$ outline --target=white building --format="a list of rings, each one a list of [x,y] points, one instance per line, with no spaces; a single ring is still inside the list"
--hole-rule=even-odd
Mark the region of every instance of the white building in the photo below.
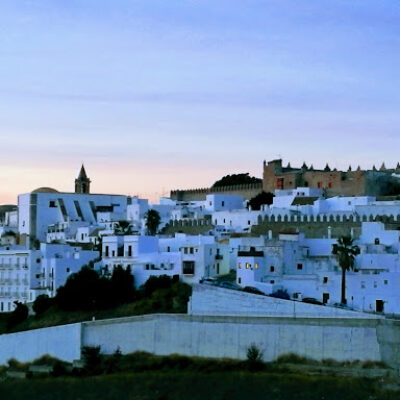
[[[77,247],[71,247],[67,245],[63,245],[41,244],[40,250],[30,250],[23,246],[8,246],[0,248],[0,312],[8,312],[13,310],[15,306],[13,302],[17,301],[25,303],[34,301],[41,294],[46,294],[50,296],[54,296],[58,288],[65,283],[69,275],[80,270],[85,265],[99,257],[99,253],[94,251],[84,251]]]
[[[216,243],[213,236],[191,236],[183,234],[177,234],[172,238],[162,238],[147,236],[126,235],[122,236],[103,236],[103,251],[102,270],[104,274],[111,274],[115,266],[122,266],[125,270],[129,265],[135,280],[135,286],[139,287],[151,276],[167,275],[171,276],[178,275],[183,282],[194,283],[207,276],[223,275],[229,272],[229,248],[227,244]]]
[[[77,227],[82,226],[94,225],[98,224],[98,213],[114,213],[118,218],[125,219],[128,202],[128,197],[120,195],[87,194],[73,193],[62,193],[50,188],[41,188],[32,192],[18,196],[18,225],[20,234],[34,237],[42,242],[46,241],[49,225],[55,226],[55,229],[67,231],[72,236],[75,236]]]
[[[294,233],[280,236],[278,240],[269,240],[265,239],[265,243],[260,243],[261,238],[239,246],[237,261],[237,283],[243,286],[255,286],[269,294],[279,289],[285,289],[293,299],[300,299],[306,297],[312,297],[324,303],[331,304],[339,303],[341,298],[341,271],[336,257],[332,255],[332,246],[336,243],[336,239],[306,239],[302,234]],[[346,272],[346,296],[349,306],[362,311],[380,312],[400,314],[400,231],[386,231],[382,223],[363,223],[361,238],[355,242],[360,248],[361,253],[357,256],[354,271]]]
[[[204,210],[209,213],[212,213],[218,211],[226,211],[242,209],[244,208],[244,204],[243,197],[238,195],[224,194],[208,194],[204,203]]]

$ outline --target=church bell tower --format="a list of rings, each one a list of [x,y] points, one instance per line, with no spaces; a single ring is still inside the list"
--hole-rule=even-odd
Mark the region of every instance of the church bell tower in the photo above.
[[[88,178],[83,163],[79,174],[79,175],[77,179],[75,179],[75,193],[82,194],[89,194],[90,192],[90,186],[91,180]]]

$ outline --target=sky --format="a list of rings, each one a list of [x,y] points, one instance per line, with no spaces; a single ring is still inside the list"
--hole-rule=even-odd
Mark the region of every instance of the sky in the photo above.
[[[226,174],[247,172],[261,178],[263,160],[280,158],[294,166],[307,162],[317,168],[327,164],[339,168],[380,166],[383,160],[389,168],[400,160],[400,2],[393,0],[110,0],[0,0],[0,204],[17,202],[17,195],[42,186],[53,187],[61,191],[71,191],[82,161],[92,182],[92,192],[137,195],[154,201],[172,189],[206,187]]]

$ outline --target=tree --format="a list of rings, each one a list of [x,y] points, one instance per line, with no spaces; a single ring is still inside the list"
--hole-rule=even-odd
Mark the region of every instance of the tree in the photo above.
[[[151,210],[148,210],[145,216],[147,233],[152,236],[156,235],[158,228],[160,224],[161,220],[160,214],[155,210],[153,209],[149,209]]]
[[[106,308],[109,304],[110,283],[108,279],[103,277],[100,277],[96,271],[86,266],[78,272],[71,275],[67,280],[64,286],[62,286],[57,290],[57,294],[55,300],[60,309],[65,310],[93,310]]]
[[[117,305],[132,302],[134,299],[135,295],[134,278],[131,272],[131,268],[129,265],[126,270],[121,266],[116,266],[113,271],[110,281],[111,287],[111,302]]]
[[[227,175],[220,179],[215,182],[211,187],[231,186],[245,184],[261,183],[261,179],[255,177],[249,176],[249,173],[240,173],[242,174],[237,174]]]
[[[274,202],[273,201],[274,196],[272,193],[263,191],[262,192],[258,194],[251,199],[249,200],[248,205],[249,207],[250,205],[252,210],[260,210],[261,206],[265,204],[270,205]]]
[[[174,283],[174,279],[167,275],[162,275],[158,276],[150,276],[147,280],[142,287],[145,297],[150,297],[152,294],[154,292],[161,289],[167,289],[171,288]]]
[[[29,312],[28,307],[24,304],[20,302],[14,300],[14,304],[16,305],[16,307],[12,313],[10,315],[7,322],[7,328],[10,329],[22,322],[26,320],[28,317]]]
[[[43,294],[38,296],[35,300],[33,304],[33,310],[37,316],[38,315],[43,314],[46,310],[52,306],[54,302],[54,300],[47,295]]]
[[[118,222],[116,228],[116,230],[115,228],[117,234],[127,235],[131,234],[132,230],[132,227],[129,221],[123,220],[119,221]]]
[[[341,303],[346,305],[346,271],[353,270],[355,262],[355,258],[360,252],[359,246],[353,244],[353,239],[349,236],[343,236],[338,239],[336,244],[333,245],[332,254],[336,255],[342,272],[341,289]]]

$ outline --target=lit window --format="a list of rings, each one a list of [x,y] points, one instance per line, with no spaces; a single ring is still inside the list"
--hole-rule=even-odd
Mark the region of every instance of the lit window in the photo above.
[[[254,265],[255,269],[258,269],[259,266],[258,263],[255,263],[255,267]]]
[[[250,268],[249,267],[249,263],[246,263],[245,266],[246,269]]]

